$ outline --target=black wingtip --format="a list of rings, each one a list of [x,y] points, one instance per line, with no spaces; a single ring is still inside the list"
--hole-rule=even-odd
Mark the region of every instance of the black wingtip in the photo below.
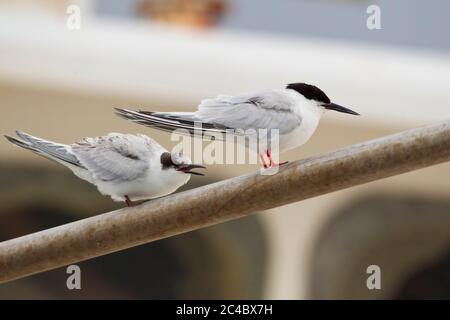
[[[130,120],[134,118],[134,117],[133,113],[137,111],[133,111],[128,109],[117,108],[115,107],[113,108],[115,112],[114,112],[117,116]]]
[[[11,143],[15,145],[26,149],[30,149],[33,150],[33,148],[26,142],[14,137],[12,137],[8,135],[4,135],[5,138]]]
[[[114,108],[114,114],[119,117],[126,119],[129,119],[130,115],[129,114],[126,110],[118,108]]]
[[[122,115],[127,113],[128,111],[125,109],[113,107],[114,113],[118,115]]]
[[[15,142],[17,139],[8,135],[4,135],[4,139],[5,137],[9,142],[14,143],[15,143]]]

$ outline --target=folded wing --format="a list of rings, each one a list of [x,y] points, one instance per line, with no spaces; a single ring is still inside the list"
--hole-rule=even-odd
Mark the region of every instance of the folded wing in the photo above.
[[[113,181],[117,182],[134,180],[144,176],[149,167],[148,160],[144,158],[144,153],[139,151],[142,147],[138,137],[129,135],[111,134],[107,136],[96,138],[87,138],[77,143],[72,145],[72,149],[83,166],[89,170],[95,179],[103,181]]]
[[[134,122],[147,126],[167,131],[172,131],[178,129],[183,129],[192,135],[202,132],[222,133],[223,134],[234,130],[236,134],[241,134],[250,129],[265,129],[269,130],[278,129],[280,134],[284,134],[290,132],[299,126],[302,120],[300,116],[292,111],[292,101],[278,92],[263,90],[263,91],[235,96],[218,95],[216,98],[203,100],[199,106],[197,112],[192,113],[162,112],[135,111],[124,109],[115,109],[118,115]]]

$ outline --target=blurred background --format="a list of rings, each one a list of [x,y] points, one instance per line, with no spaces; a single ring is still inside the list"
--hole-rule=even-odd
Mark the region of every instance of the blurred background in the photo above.
[[[102,135],[112,131],[149,134],[169,149],[174,145],[168,134],[131,124],[113,115],[112,107],[128,107],[133,109],[194,111],[200,99],[221,94],[235,94],[259,88],[280,88],[291,82],[307,82],[319,86],[336,102],[358,111],[363,116],[356,118],[337,113],[325,115],[317,132],[305,146],[282,155],[283,160],[295,160],[450,117],[450,1],[380,0],[85,0],[0,0],[0,134],[11,134],[16,128],[55,141],[70,143],[83,137]],[[275,209],[246,218],[79,263],[82,271],[82,291],[69,291],[66,287],[67,274],[63,268],[0,285],[0,299],[94,299],[98,298],[127,299],[345,299],[450,298],[450,164],[443,164]],[[56,164],[14,147],[2,139],[0,145],[0,241],[6,240],[122,207],[97,193],[96,189]],[[214,165],[209,167],[207,177],[193,177],[187,189],[256,170],[255,166],[237,165]],[[367,290],[368,265],[378,265],[381,269],[381,290]],[[366,25],[369,5],[378,5],[381,10],[381,29],[370,30]],[[79,7],[80,29],[75,25]]]

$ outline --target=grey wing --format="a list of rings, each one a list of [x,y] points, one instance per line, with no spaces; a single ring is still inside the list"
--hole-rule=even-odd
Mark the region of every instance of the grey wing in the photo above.
[[[244,131],[250,129],[267,129],[269,130],[278,129],[280,134],[285,134],[290,132],[296,128],[301,124],[302,118],[292,110],[293,101],[287,96],[272,90],[261,90],[257,92],[244,94],[236,96],[219,95],[216,98],[203,100],[195,113],[166,112],[132,111],[125,109],[116,109],[116,113],[120,116],[136,123],[162,130],[171,132],[177,129],[183,129],[193,136],[198,132],[208,132],[225,134],[231,129],[243,129]],[[196,124],[201,123],[201,130]]]
[[[281,134],[289,133],[300,125],[302,118],[293,112],[292,107],[292,101],[287,97],[274,91],[263,90],[253,93],[245,94],[237,96],[219,96],[214,99],[207,99],[202,101],[195,115],[203,121],[210,123],[215,123],[229,128],[246,130],[249,129],[267,129],[269,130],[278,129]]]
[[[114,181],[118,182],[125,181],[131,181],[144,176],[149,167],[148,161],[134,150],[133,145],[137,141],[129,140],[126,136],[109,136],[93,139],[86,139],[76,144],[72,145],[72,149],[83,166],[87,168],[92,174],[94,178],[103,181]]]
[[[17,130],[16,133],[20,139],[15,138],[7,136],[7,139],[11,142],[21,147],[32,151],[40,155],[64,164],[67,164],[82,168],[84,168],[77,158],[72,152],[70,146],[43,139],[33,136],[21,131]]]

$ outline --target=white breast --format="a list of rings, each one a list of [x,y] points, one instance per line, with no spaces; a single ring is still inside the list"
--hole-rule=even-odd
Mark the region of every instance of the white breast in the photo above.
[[[296,112],[300,113],[302,121],[300,126],[289,133],[284,135],[280,135],[279,145],[280,153],[284,152],[291,149],[298,147],[306,143],[311,137],[314,133],[317,128],[322,112],[319,108],[311,104],[301,104],[296,108]]]
[[[97,181],[95,184],[103,195],[110,195],[113,200],[118,201],[125,201],[124,195],[128,196],[133,201],[157,198],[174,192],[180,187],[188,182],[190,178],[190,175],[172,170],[161,170],[154,172],[150,172],[143,177],[132,181],[114,182]]]

